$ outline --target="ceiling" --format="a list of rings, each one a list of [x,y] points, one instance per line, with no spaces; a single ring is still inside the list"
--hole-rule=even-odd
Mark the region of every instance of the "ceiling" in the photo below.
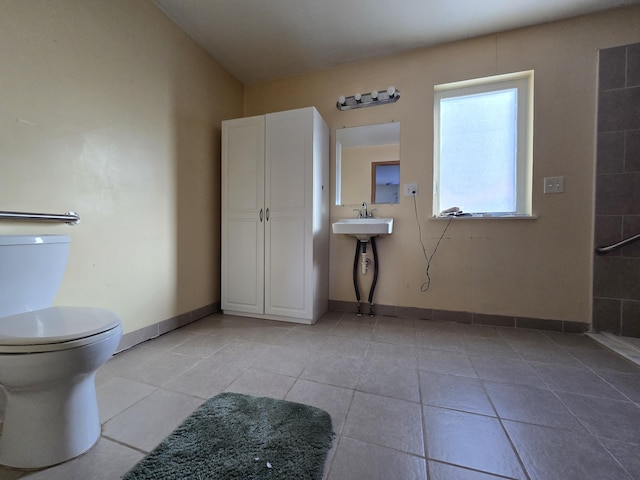
[[[390,0],[153,0],[163,11],[245,85],[335,66],[364,59],[483,35],[638,3],[640,0],[404,0],[395,2]]]

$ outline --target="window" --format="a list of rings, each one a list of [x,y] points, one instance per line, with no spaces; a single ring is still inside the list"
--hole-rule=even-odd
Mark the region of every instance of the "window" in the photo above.
[[[504,216],[531,216],[531,195],[533,104],[533,72],[529,71],[435,86],[434,100],[434,215],[439,215],[441,211],[453,207],[458,207],[465,212],[479,215]]]

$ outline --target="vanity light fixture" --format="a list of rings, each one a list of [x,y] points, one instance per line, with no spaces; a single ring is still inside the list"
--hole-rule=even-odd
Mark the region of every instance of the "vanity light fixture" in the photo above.
[[[396,102],[400,97],[400,92],[395,87],[391,86],[383,91],[379,91],[375,90],[370,93],[363,94],[357,93],[351,97],[339,96],[336,105],[337,108],[342,111],[371,106],[387,104]]]

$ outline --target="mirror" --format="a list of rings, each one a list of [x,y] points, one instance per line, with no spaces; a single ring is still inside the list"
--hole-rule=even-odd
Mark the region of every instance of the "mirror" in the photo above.
[[[336,205],[359,205],[365,202],[373,204],[380,203],[399,203],[400,173],[400,124],[396,122],[385,124],[369,125],[339,129],[336,130]]]

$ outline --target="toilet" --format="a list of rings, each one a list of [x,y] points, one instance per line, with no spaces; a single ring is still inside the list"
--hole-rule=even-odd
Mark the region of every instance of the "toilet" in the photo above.
[[[68,257],[70,237],[66,235],[0,235],[0,395],[4,395],[6,402],[0,440],[0,465],[23,469],[38,469],[58,464],[84,453],[94,445],[100,436],[100,425],[94,380],[96,372],[115,352],[122,334],[121,320],[117,314],[106,309],[86,307],[50,307],[61,282]]]

